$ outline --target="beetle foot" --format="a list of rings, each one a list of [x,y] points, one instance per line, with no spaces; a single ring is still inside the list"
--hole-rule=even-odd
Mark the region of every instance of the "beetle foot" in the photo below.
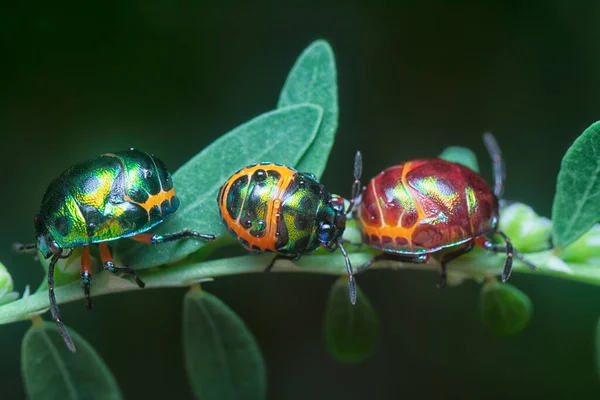
[[[274,266],[274,265],[277,260],[281,258],[281,256],[279,255],[275,255],[272,259],[268,266],[265,268],[264,272],[270,272]]]
[[[447,274],[445,268],[445,266],[443,266],[442,269],[440,276],[440,280],[436,287],[439,289],[445,289],[447,285]]]
[[[163,235],[156,234],[152,235],[149,240],[149,244],[157,244],[167,242],[176,241],[181,239],[190,237],[202,239],[206,241],[213,241],[216,239],[216,235],[210,234],[205,234],[185,228],[178,232],[167,234],[161,234]]]
[[[93,306],[91,301],[90,290],[91,279],[91,275],[89,271],[85,271],[81,273],[81,277],[82,285],[84,290],[85,306],[86,309],[91,310]]]
[[[137,275],[131,277],[135,280],[135,281],[139,287],[140,288],[145,288],[145,282],[140,279]]]
[[[112,261],[106,261],[104,264],[104,269],[112,273],[124,273],[131,278],[135,280],[136,284],[141,288],[145,288],[145,283],[138,277],[134,269],[124,266],[120,267],[116,267]]]

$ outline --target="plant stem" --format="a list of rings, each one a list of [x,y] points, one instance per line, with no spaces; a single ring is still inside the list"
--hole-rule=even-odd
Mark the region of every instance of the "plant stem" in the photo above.
[[[146,288],[182,287],[217,277],[248,273],[262,273],[273,256],[272,254],[259,254],[213,260],[204,262],[140,270],[139,277],[146,282]],[[516,259],[513,268],[515,272],[547,275],[600,285],[600,268],[587,264],[566,264],[549,250],[537,253],[530,253],[525,256],[539,267],[535,272]],[[501,273],[505,259],[500,255],[474,251],[458,259],[451,264],[448,271],[450,285],[459,283],[466,279],[473,279],[481,281]],[[277,260],[272,272],[298,272],[340,275],[346,274],[343,260],[338,253],[305,256],[295,262],[284,259]],[[0,306],[0,324],[18,321],[46,311],[48,307],[48,295],[45,290],[29,296]],[[139,289],[136,284],[124,278],[103,271],[96,276],[92,288],[92,296],[96,297],[102,295]],[[55,293],[60,304],[82,299],[83,293],[79,280],[56,288]],[[379,262],[368,269],[407,269],[439,271],[439,264],[434,260],[427,264],[417,264],[393,262]],[[360,266],[373,256],[374,251],[370,250],[350,254],[352,265]],[[360,280],[361,273],[356,278]]]

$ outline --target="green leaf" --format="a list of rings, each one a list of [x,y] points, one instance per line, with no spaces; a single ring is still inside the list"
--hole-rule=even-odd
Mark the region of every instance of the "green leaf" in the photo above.
[[[484,285],[480,294],[480,303],[481,317],[483,322],[495,335],[500,337],[514,335],[522,331],[527,325],[533,312],[531,300],[524,293],[514,286],[506,283],[501,283],[494,279]]]
[[[289,73],[280,95],[278,103],[278,108],[301,103],[310,103],[320,105],[324,112],[322,121],[316,139],[297,165],[297,169],[303,172],[312,172],[319,180],[325,168],[329,154],[333,146],[338,124],[338,99],[337,76],[334,54],[328,42],[323,40],[317,40],[307,47],[299,57]]]
[[[469,168],[478,173],[479,173],[478,161],[476,155],[469,149],[464,147],[454,146],[450,146],[445,149],[438,157],[447,161],[457,163],[465,166]]]
[[[554,245],[560,251],[576,240],[593,226],[596,222],[600,221],[600,120],[585,130],[574,142],[568,150],[563,158],[557,180],[556,191],[552,208],[553,240]]]
[[[181,203],[180,209],[156,229],[152,233],[171,233],[187,228],[204,233],[221,235],[226,232],[220,217],[216,199],[219,189],[234,172],[250,164],[265,161],[276,162],[294,167],[313,141],[317,133],[323,114],[321,107],[308,104],[302,104],[279,109],[261,115],[223,135],[177,170],[173,175],[176,191]],[[115,262],[141,269],[173,262],[193,253],[206,244],[203,240],[185,239],[179,241],[152,246],[131,243],[132,241],[118,241],[115,253]]]
[[[348,277],[342,277],[337,279],[331,289],[327,302],[324,325],[324,335],[327,348],[331,355],[341,362],[350,363],[357,363],[363,361],[371,354],[378,342],[380,334],[379,320],[367,297],[357,285],[357,303],[353,306],[348,297]]]
[[[21,362],[23,381],[28,398],[32,400],[40,399],[47,400],[104,399],[123,399],[115,379],[101,358],[91,346],[73,329],[69,328],[70,334],[77,348],[77,353],[71,353],[66,346],[54,323],[47,323],[39,320],[26,333],[22,343]]]
[[[255,339],[239,316],[216,297],[202,290],[193,289],[185,295],[183,317],[183,340],[186,371],[195,397],[202,400],[260,400],[266,398],[266,369],[262,356]]]

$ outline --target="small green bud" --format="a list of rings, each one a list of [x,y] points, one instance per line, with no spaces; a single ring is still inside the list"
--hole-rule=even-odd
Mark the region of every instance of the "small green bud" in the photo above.
[[[7,294],[13,291],[13,282],[12,278],[10,274],[6,268],[1,262],[0,264],[0,298],[4,297]]]
[[[563,260],[573,262],[583,262],[593,264],[600,264],[600,225],[596,225],[574,242],[562,250],[560,256]]]
[[[514,203],[500,210],[499,226],[500,230],[504,231],[511,239],[516,249],[523,253],[540,251],[548,249],[552,226],[551,221],[547,218],[539,216],[531,207],[521,203]]]
[[[501,337],[514,335],[522,331],[527,325],[531,317],[533,310],[531,300],[524,293],[514,286],[506,283],[501,283],[494,279],[485,284],[482,289],[480,295],[480,306],[482,322],[486,326],[497,336]]]
[[[14,300],[18,298],[18,293],[12,291],[14,287],[12,277],[4,265],[0,262],[0,305]]]

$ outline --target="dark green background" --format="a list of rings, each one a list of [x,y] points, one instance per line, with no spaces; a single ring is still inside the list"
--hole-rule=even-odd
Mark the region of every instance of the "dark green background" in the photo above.
[[[340,123],[336,142],[323,181],[332,191],[344,193],[350,190],[352,157],[356,149],[363,150],[366,178],[405,159],[437,155],[446,145],[470,146],[479,156],[483,176],[491,176],[480,134],[488,128],[496,134],[507,160],[506,197],[531,204],[542,215],[549,216],[560,159],[574,138],[600,116],[599,2],[501,2],[449,1],[338,3],[321,1],[251,5],[233,3],[107,1],[93,5],[86,2],[18,2],[0,7],[0,119],[3,216],[0,233],[0,259],[11,271],[20,293],[28,283],[36,288],[43,271],[31,258],[11,253],[11,242],[32,239],[32,220],[44,190],[51,179],[70,164],[106,152],[134,146],[159,155],[173,171],[219,135],[276,105],[279,90],[296,57],[313,39],[326,38],[335,50],[339,73]],[[245,319],[263,348],[269,370],[270,399],[314,399],[501,398],[598,398],[600,387],[594,368],[593,332],[600,309],[600,288],[537,276],[514,275],[510,281],[532,297],[535,311],[530,327],[518,337],[496,340],[479,323],[477,305],[479,286],[471,282],[443,292],[436,290],[437,275],[429,272],[372,272],[362,275],[359,283],[380,313],[384,339],[373,357],[359,366],[340,365],[327,356],[321,336],[321,320],[332,277],[278,274],[224,278],[203,286],[224,300]],[[191,398],[181,360],[181,307],[184,288],[99,297],[91,314],[78,302],[62,306],[64,320],[92,343],[116,375],[126,398]],[[29,322],[0,326],[0,399],[23,399],[19,365],[19,345]]]

